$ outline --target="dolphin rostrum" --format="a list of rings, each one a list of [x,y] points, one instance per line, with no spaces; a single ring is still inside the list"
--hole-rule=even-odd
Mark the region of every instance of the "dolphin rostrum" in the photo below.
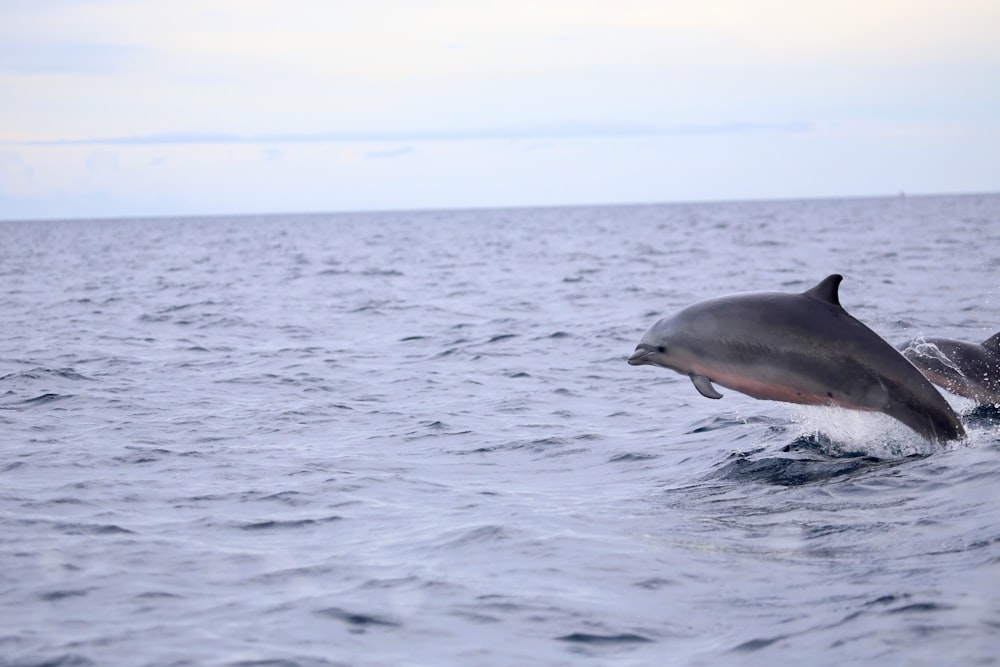
[[[802,294],[772,292],[733,294],[695,304],[672,316],[657,321],[645,334],[628,360],[631,365],[653,364],[689,376],[700,393],[709,398],[722,398],[712,382],[760,399],[817,405],[833,405],[853,409],[884,412],[931,440],[944,441],[965,437],[964,429],[954,411],[932,384],[891,345],[843,309],[839,301],[838,288],[843,276],[834,274]]]
[[[996,333],[980,345],[946,338],[918,338],[901,345],[899,349],[930,381],[955,394],[972,399],[981,405],[1000,405],[1000,333]]]

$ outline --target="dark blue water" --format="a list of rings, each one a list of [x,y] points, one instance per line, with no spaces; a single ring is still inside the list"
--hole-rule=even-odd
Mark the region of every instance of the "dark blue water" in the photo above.
[[[1000,196],[194,219],[0,223],[0,665],[690,665],[997,664],[1000,647],[1000,414],[949,396],[970,433],[967,441],[933,446],[886,416],[757,401],[728,390],[720,402],[702,398],[687,379],[662,369],[625,364],[637,340],[654,320],[700,299],[747,290],[803,291],[833,271],[846,275],[839,294],[846,309],[894,344],[920,334],[980,341],[1000,329]]]

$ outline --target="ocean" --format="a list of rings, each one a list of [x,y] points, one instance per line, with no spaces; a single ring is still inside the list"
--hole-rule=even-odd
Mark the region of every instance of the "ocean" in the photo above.
[[[1000,194],[560,208],[0,223],[0,666],[181,666],[656,665],[992,665],[1000,663],[1000,413],[949,395],[969,434],[964,441],[933,445],[884,415],[756,400],[722,388],[722,400],[703,399],[685,376],[625,361],[652,322],[705,298],[741,291],[804,291],[832,272],[845,275],[839,298],[846,309],[894,345],[921,334],[980,342],[1000,329]]]

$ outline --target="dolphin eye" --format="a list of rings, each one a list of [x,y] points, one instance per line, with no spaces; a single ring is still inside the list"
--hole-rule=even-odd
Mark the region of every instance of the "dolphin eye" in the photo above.
[[[666,352],[666,347],[662,345],[658,345],[660,346],[657,346],[656,351],[661,354],[665,354]]]

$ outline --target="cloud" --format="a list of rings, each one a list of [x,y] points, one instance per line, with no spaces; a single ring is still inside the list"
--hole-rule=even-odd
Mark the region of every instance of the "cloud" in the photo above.
[[[271,147],[263,149],[262,154],[265,161],[272,162],[279,160],[285,157],[285,152],[281,150]]]
[[[32,184],[33,176],[33,170],[19,153],[3,152],[0,155],[0,191],[12,191],[25,188]]]
[[[814,129],[813,123],[802,121],[768,123],[739,121],[720,123],[692,123],[660,126],[623,123],[596,123],[576,122],[533,124],[445,130],[351,131],[333,132],[252,134],[243,135],[219,132],[166,132],[154,134],[5,142],[9,144],[40,146],[113,145],[255,144],[334,143],[360,142],[488,140],[493,139],[529,139],[667,136],[687,136],[806,133]]]
[[[978,189],[995,182],[997,125],[999,52],[994,34],[1000,12],[997,0],[955,0],[949,3],[845,0],[824,9],[788,0],[692,2],[681,0],[463,2],[459,0],[332,2],[321,0],[140,3],[128,0],[0,0],[0,153],[24,155],[23,162],[0,161],[0,194],[67,200],[64,208],[38,208],[39,214],[76,209],[121,213],[127,209],[87,194],[107,191],[138,212],[175,211],[182,201],[192,211],[444,205],[852,193],[880,190]],[[88,159],[100,152],[118,155],[118,161]],[[467,178],[462,188],[438,186]]]
[[[118,172],[119,168],[119,160],[117,154],[109,151],[99,151],[89,155],[85,160],[86,169],[89,175],[96,178],[107,176],[111,176]]]
[[[378,150],[370,151],[366,153],[367,158],[376,159],[396,158],[412,154],[416,152],[412,146],[403,146],[394,149]]]
[[[319,143],[272,147],[286,151],[284,159],[268,162],[261,157],[266,144],[231,144],[96,146],[42,146],[0,151],[0,201],[0,219],[411,209],[801,197],[914,193],[996,191],[1000,157],[993,148],[1000,140],[1000,122],[973,125],[911,125],[901,129],[896,122],[824,125],[804,134],[734,133],[746,128],[729,127],[730,133],[677,137],[573,138],[427,142]],[[365,154],[408,146],[416,150],[398,159],[372,159]],[[538,143],[548,144],[544,150],[529,150]],[[33,172],[30,183],[25,179],[27,167]]]
[[[25,74],[84,73],[118,73],[135,64],[137,58],[143,53],[143,49],[137,47],[113,44],[89,43],[54,43],[8,44],[0,45],[0,71]]]

